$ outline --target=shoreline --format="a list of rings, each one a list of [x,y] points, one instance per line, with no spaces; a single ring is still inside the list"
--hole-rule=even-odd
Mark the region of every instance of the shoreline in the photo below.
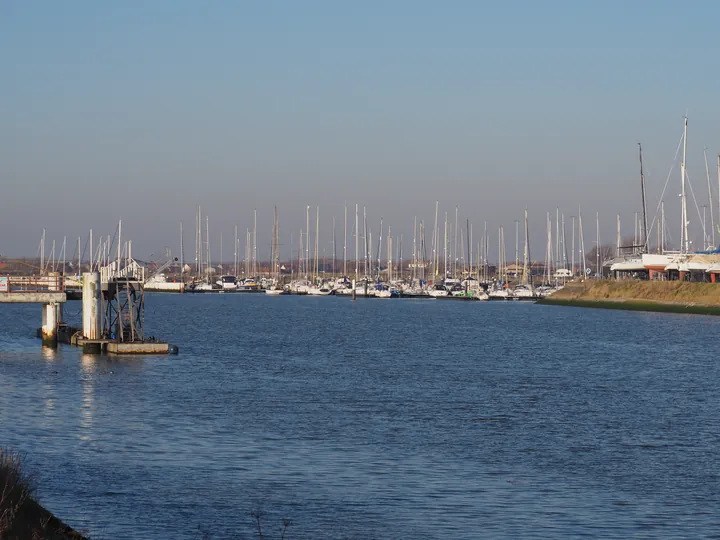
[[[598,280],[598,281],[569,282],[564,288],[550,296],[539,300],[538,304],[620,310],[709,315],[720,316],[720,286],[711,283],[671,282],[657,282],[653,281],[639,282]]]

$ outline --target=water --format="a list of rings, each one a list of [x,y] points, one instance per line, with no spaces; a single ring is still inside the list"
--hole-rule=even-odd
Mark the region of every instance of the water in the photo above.
[[[254,538],[252,512],[261,512],[265,538],[279,538],[284,517],[292,520],[285,538],[416,538],[711,538],[720,531],[718,476],[720,469],[720,369],[716,356],[720,318],[597,310],[521,304],[410,300],[389,301],[231,295],[147,295],[147,331],[180,346],[180,356],[129,358],[83,356],[77,348],[42,349],[33,334],[41,319],[38,305],[0,305],[0,444],[25,452],[42,503],[67,522],[100,538],[200,538],[205,530],[215,538]],[[69,303],[67,311],[78,320],[79,303]]]

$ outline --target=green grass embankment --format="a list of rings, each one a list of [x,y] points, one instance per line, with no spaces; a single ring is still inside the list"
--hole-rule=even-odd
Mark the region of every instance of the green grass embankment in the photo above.
[[[634,281],[589,280],[580,282],[570,282],[564,288],[539,302],[547,304],[613,309],[720,315],[720,284],[671,281]]]

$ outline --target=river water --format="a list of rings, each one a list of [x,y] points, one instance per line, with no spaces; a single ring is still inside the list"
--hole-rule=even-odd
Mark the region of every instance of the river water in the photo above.
[[[41,502],[68,523],[99,538],[200,539],[205,531],[213,538],[253,538],[256,532],[250,512],[260,512],[265,538],[280,538],[284,518],[290,520],[286,539],[582,538],[704,538],[720,533],[720,363],[717,358],[720,318],[596,310],[531,304],[429,300],[357,300],[329,297],[267,297],[263,295],[147,295],[146,331],[180,346],[180,356],[126,358],[85,356],[76,348],[43,349],[33,335],[41,319],[38,305],[0,305],[0,445],[24,452]],[[80,321],[78,301],[67,305],[69,320]]]

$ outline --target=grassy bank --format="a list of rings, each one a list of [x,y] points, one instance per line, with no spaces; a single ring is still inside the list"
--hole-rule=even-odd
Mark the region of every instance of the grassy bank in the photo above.
[[[607,280],[593,281],[589,280],[582,282],[570,282],[563,289],[540,301],[540,303],[549,304],[627,310],[720,315],[720,284],[680,282],[676,281],[665,282],[645,281],[613,281]]]
[[[84,536],[70,528],[39,504],[34,498],[30,478],[24,473],[20,456],[6,450],[0,449],[0,539],[5,540],[84,540]]]

